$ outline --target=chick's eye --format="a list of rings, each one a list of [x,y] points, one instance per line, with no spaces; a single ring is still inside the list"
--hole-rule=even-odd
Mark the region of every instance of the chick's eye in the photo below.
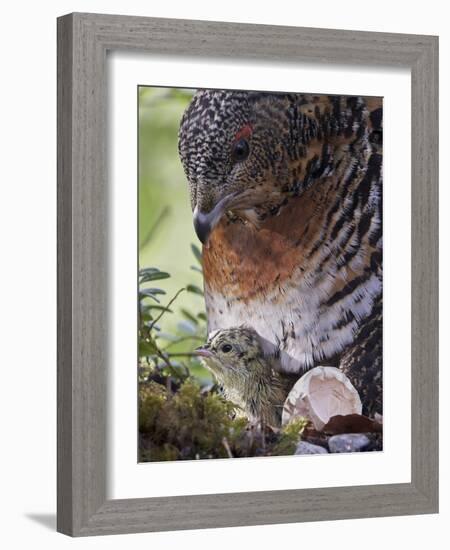
[[[245,160],[249,155],[250,151],[250,147],[248,141],[244,138],[240,138],[233,144],[232,151],[232,157],[235,162],[241,162]]]
[[[224,353],[228,353],[232,350],[232,346],[229,344],[224,344],[223,346],[222,344],[221,351]]]

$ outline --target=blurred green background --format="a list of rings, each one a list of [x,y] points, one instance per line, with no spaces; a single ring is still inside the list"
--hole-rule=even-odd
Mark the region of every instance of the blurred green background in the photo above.
[[[196,90],[140,86],[139,91],[139,268],[155,267],[170,274],[170,278],[157,281],[157,286],[167,294],[159,296],[160,304],[166,305],[179,290],[188,286],[192,291],[183,291],[171,306],[172,313],[164,314],[158,322],[158,341],[173,354],[172,361],[180,354],[179,360],[196,376],[203,381],[210,380],[210,374],[195,360],[184,361],[182,354],[190,352],[202,342],[206,336],[204,300],[195,287],[204,288],[199,264],[192,250],[192,244],[200,246],[193,227],[187,181],[178,154],[178,133],[181,117]]]

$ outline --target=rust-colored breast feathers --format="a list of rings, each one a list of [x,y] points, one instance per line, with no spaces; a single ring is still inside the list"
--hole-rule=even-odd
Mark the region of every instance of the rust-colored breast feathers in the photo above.
[[[230,297],[246,301],[259,295],[263,295],[291,279],[294,270],[308,264],[308,256],[313,250],[315,242],[319,239],[328,208],[333,196],[333,178],[329,178],[321,185],[310,189],[300,197],[293,198],[281,211],[280,215],[269,218],[257,230],[251,225],[223,220],[214,231],[208,244],[204,249],[203,254],[204,273],[209,289]]]

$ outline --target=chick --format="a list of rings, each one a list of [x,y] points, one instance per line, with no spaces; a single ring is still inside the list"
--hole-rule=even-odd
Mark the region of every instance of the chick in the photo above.
[[[211,333],[206,344],[196,350],[205,365],[213,374],[218,384],[222,387],[225,398],[237,405],[252,422],[260,422],[265,425],[280,426],[282,407],[291,385],[274,368],[276,361],[275,357],[266,355],[263,350],[262,344],[258,335],[254,330],[243,327],[217,330]]]

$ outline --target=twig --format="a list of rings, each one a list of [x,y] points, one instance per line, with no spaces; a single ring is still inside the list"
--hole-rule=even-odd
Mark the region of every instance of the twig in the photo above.
[[[170,362],[157,346],[155,347],[157,356],[161,359],[170,370],[172,373],[173,371],[173,367]]]
[[[168,309],[170,309],[170,307],[177,298],[185,289],[186,288],[181,288],[172,298],[167,305],[164,310],[163,309],[157,317],[157,318],[153,320],[149,327],[149,330],[152,330],[155,325],[161,318],[167,310]]]

